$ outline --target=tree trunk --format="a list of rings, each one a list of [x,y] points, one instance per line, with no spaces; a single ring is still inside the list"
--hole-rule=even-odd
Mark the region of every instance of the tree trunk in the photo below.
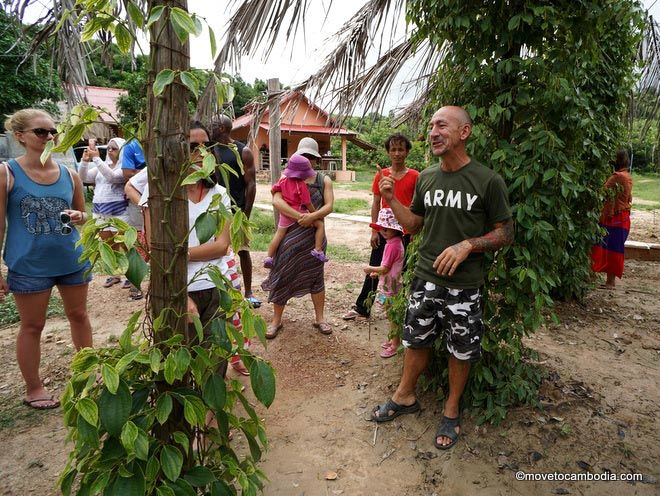
[[[185,71],[189,69],[189,44],[180,42],[169,20],[169,9],[166,9],[158,22],[150,27],[150,45],[151,61],[149,77],[145,150],[149,173],[149,203],[151,215],[151,307],[153,319],[157,318],[165,308],[169,309],[164,317],[161,329],[153,336],[157,342],[176,334],[185,334],[187,324],[185,318],[187,291],[187,244],[188,218],[187,200],[180,184],[181,169],[187,161],[187,139],[189,124],[188,101],[190,92],[176,79],[158,96],[154,98],[152,86],[155,77],[163,69]],[[151,0],[149,4],[149,10],[155,6],[178,7],[187,11],[187,0]]]

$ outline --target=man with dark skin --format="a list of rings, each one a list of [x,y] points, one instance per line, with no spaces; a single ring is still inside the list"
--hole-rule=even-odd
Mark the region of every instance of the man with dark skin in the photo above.
[[[217,183],[227,188],[232,199],[232,203],[245,213],[248,218],[250,217],[256,194],[256,174],[253,155],[249,148],[242,143],[232,139],[230,135],[233,125],[232,120],[225,115],[221,115],[211,123],[211,139],[215,144],[213,150],[218,164],[224,163],[229,165],[238,175],[228,174],[229,185],[225,185],[221,174],[216,171],[216,179]],[[254,296],[252,290],[252,262],[248,245],[240,248],[238,253],[240,261],[245,297],[255,309],[261,306],[261,301]],[[242,160],[242,170],[232,150],[225,145],[235,144]]]
[[[457,442],[460,431],[459,402],[467,381],[471,362],[477,361],[480,357],[483,328],[481,303],[485,270],[482,252],[496,250],[513,242],[514,233],[506,187],[501,177],[468,156],[465,146],[472,129],[472,121],[463,107],[447,106],[438,110],[431,119],[430,142],[433,154],[441,159],[439,166],[431,166],[420,174],[410,209],[404,207],[393,196],[395,181],[392,177],[382,177],[379,184],[381,194],[389,203],[399,223],[411,233],[417,233],[425,226],[419,249],[403,331],[403,343],[406,348],[402,375],[399,386],[389,401],[373,409],[372,420],[379,422],[388,421],[402,414],[413,413],[420,409],[415,390],[418,378],[428,365],[436,338],[444,335],[450,356],[448,362],[449,388],[442,419],[434,440],[437,449],[449,449]]]

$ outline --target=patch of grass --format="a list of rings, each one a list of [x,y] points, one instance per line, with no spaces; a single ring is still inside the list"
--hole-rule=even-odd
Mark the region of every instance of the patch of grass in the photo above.
[[[253,237],[250,243],[251,250],[258,251],[267,251],[270,242],[275,232],[274,218],[271,212],[266,212],[255,209],[252,212],[250,219],[255,226],[253,230]]]
[[[364,262],[364,256],[360,253],[349,248],[343,245],[337,245],[329,244],[327,250],[327,254],[330,259],[334,261],[345,262]]]
[[[345,182],[338,183],[336,182],[332,184],[334,189],[354,191],[371,191],[371,187],[372,185],[371,181],[357,181],[353,182]]]
[[[369,210],[370,206],[368,200],[353,198],[347,199],[341,199],[335,200],[333,210],[335,213],[354,214],[361,211]]]
[[[657,202],[657,204],[654,208],[660,208],[660,174],[652,174],[648,173],[644,174],[636,173],[632,173],[633,181],[633,196],[643,200]],[[645,206],[639,205],[634,205],[634,208],[642,208]]]
[[[19,313],[16,307],[15,301],[12,295],[8,295],[2,303],[0,303],[0,328],[12,325],[20,321]],[[52,295],[49,302],[47,313],[47,317],[56,316],[64,315],[63,305],[60,296]]]

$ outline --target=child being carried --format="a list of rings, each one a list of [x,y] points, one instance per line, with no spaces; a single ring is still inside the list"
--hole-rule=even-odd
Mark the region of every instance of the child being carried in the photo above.
[[[287,168],[282,171],[282,177],[272,188],[271,193],[280,192],[285,202],[295,210],[302,213],[310,213],[316,210],[312,204],[310,194],[305,179],[315,176],[316,174],[307,158],[301,155],[293,155],[288,162]],[[273,258],[289,227],[297,222],[297,220],[280,213],[277,230],[268,248],[268,252],[263,264],[264,268],[273,268]],[[314,257],[324,263],[329,260],[323,251],[323,242],[325,238],[324,221],[316,220],[312,225],[316,229],[315,240],[315,248],[309,253]]]

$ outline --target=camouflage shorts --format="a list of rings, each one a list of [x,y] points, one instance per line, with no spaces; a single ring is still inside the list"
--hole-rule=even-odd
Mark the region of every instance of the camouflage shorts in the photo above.
[[[403,346],[415,349],[431,347],[438,336],[444,334],[446,341],[446,346],[449,353],[459,360],[474,362],[481,357],[481,339],[484,327],[482,319],[482,288],[470,289],[458,289],[442,287],[415,277],[412,282],[403,331]]]

